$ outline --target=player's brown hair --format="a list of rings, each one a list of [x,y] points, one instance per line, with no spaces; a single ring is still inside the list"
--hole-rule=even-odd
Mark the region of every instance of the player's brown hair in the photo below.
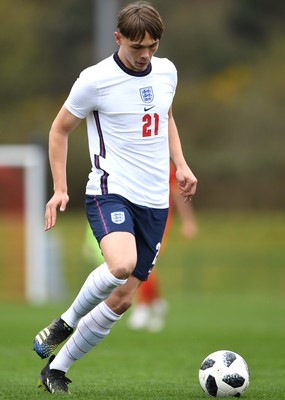
[[[154,40],[160,40],[163,32],[163,23],[160,15],[156,9],[148,2],[142,1],[137,1],[139,2],[129,4],[119,12],[118,17],[118,22],[117,26],[118,30],[123,36],[132,41],[143,41],[146,31]]]

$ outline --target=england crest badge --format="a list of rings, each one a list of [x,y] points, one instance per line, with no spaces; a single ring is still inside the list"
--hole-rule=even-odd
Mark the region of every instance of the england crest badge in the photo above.
[[[151,103],[153,101],[154,97],[154,95],[153,90],[151,86],[147,87],[146,87],[139,89],[140,91],[140,95],[143,102],[147,103]]]
[[[113,223],[118,224],[122,224],[125,220],[125,213],[121,211],[116,211],[118,212],[112,212],[111,215],[111,219]]]

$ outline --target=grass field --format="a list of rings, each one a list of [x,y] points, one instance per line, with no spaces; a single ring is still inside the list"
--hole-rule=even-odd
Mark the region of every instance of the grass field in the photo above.
[[[245,358],[250,368],[251,380],[249,388],[243,395],[243,399],[285,399],[285,348],[284,344],[285,320],[285,249],[285,214],[214,214],[200,213],[198,217],[199,233],[191,243],[181,241],[177,223],[171,234],[168,246],[160,257],[158,265],[165,294],[169,304],[169,312],[165,329],[161,333],[131,332],[126,327],[126,316],[114,327],[109,337],[92,352],[73,366],[67,374],[73,382],[70,386],[72,398],[85,399],[180,399],[201,400],[206,398],[198,383],[198,369],[204,357],[215,350],[228,349],[238,352]],[[37,375],[46,362],[39,359],[32,350],[32,342],[34,334],[62,311],[80,286],[89,268],[82,260],[81,249],[85,226],[84,216],[67,214],[59,220],[58,233],[62,237],[64,269],[67,275],[69,294],[63,303],[38,306],[17,303],[7,300],[0,302],[1,323],[0,340],[0,399],[22,400],[45,399],[52,396],[36,389]]]

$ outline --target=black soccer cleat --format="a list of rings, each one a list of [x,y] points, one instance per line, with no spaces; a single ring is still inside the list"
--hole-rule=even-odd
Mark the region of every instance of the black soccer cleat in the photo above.
[[[34,339],[33,348],[38,355],[43,359],[49,357],[63,341],[64,341],[73,333],[73,329],[60,318],[57,318],[49,325],[38,333]]]
[[[72,382],[69,378],[66,377],[64,372],[59,370],[54,369],[50,369],[50,364],[56,356],[52,355],[50,358],[48,363],[42,371],[39,377],[38,383],[38,387],[53,394],[68,394],[70,393],[68,389],[68,384]]]

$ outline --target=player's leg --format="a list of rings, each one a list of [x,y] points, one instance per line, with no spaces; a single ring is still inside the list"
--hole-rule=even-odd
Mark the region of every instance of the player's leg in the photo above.
[[[95,306],[108,297],[115,288],[125,283],[127,278],[129,277],[135,266],[136,262],[136,248],[134,236],[128,232],[112,232],[102,238],[100,245],[105,258],[106,262],[91,272],[79,293],[74,301],[67,311],[62,314],[61,318],[70,326],[75,328],[81,318],[94,308]],[[123,251],[127,247],[128,252]]]
[[[80,358],[98,344],[101,340],[107,336],[115,322],[120,319],[122,314],[131,306],[134,295],[141,282],[140,280],[130,275],[134,268],[131,260],[136,260],[136,243],[133,235],[126,232],[114,232],[105,236],[102,240],[100,244],[111,271],[115,274],[124,277],[129,276],[125,283],[117,287],[109,296],[105,301],[101,302],[87,314],[80,319],[75,332],[59,352],[51,367],[66,372],[67,370],[74,361]],[[127,247],[129,256],[124,253]]]
[[[39,332],[34,339],[34,349],[41,358],[45,358],[54,352],[58,345],[68,338],[76,327],[80,319],[85,315],[104,299],[107,298],[114,288],[124,283],[127,280],[116,278],[110,271],[106,263],[103,264],[90,273],[80,291],[71,305],[61,316],[55,320],[48,326]]]
[[[87,353],[101,342],[109,333],[114,324],[120,319],[122,315],[131,305],[137,289],[141,282],[133,276],[130,276],[125,284],[115,289],[109,297],[103,302],[102,302],[81,319],[76,330],[71,337],[65,344],[49,367],[66,372],[75,361],[82,358]]]
[[[69,308],[58,318],[37,334],[34,340],[34,349],[41,358],[45,358],[51,355],[61,342],[67,339],[76,327],[80,319],[93,309],[98,304],[110,295],[113,290],[124,283],[135,267],[137,258],[135,239],[133,233],[133,223],[130,214],[119,196],[108,196],[108,202],[105,201],[106,197],[102,196],[98,196],[95,203],[94,197],[87,197],[86,204],[86,211],[90,225],[100,245],[106,261],[90,273],[79,293]],[[117,216],[122,216],[122,223],[118,224],[118,219],[113,221],[112,216],[115,212]],[[128,249],[127,253],[124,249]]]
[[[125,284],[115,289],[109,297],[109,298],[102,302],[81,319],[75,331],[71,337],[60,350],[56,357],[53,355],[46,366],[41,372],[39,379],[39,386],[52,393],[69,393],[67,384],[71,382],[65,375],[65,374],[73,363],[83,357],[87,353],[101,342],[108,334],[114,325],[121,317],[123,313],[130,307],[137,288],[141,283],[137,278],[130,276]],[[117,312],[113,311],[114,308]]]

